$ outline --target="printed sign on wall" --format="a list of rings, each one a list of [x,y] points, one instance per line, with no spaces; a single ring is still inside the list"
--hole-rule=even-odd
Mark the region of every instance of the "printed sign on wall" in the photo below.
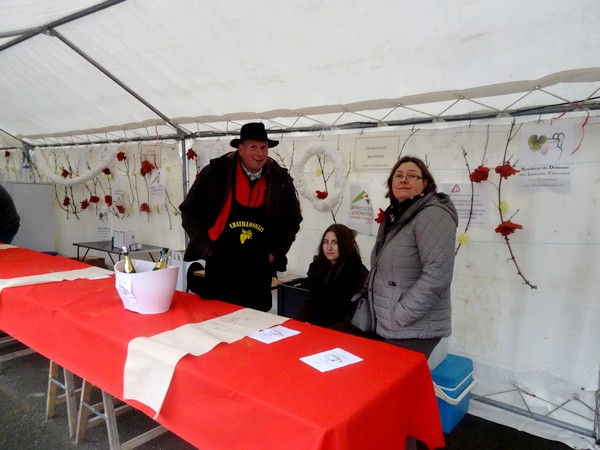
[[[524,125],[521,130],[521,142],[519,148],[519,166],[520,172],[518,173],[519,187],[519,192],[534,192],[545,191],[561,193],[570,192],[574,126],[570,124],[564,124],[560,123],[556,125],[532,124]]]
[[[381,137],[357,138],[355,142],[354,169],[391,169],[398,158],[399,140],[399,136],[390,136],[388,137]]]

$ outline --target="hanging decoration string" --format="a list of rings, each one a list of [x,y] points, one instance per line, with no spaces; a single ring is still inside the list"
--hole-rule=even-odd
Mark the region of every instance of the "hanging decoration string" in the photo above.
[[[42,175],[58,185],[66,187],[70,187],[87,182],[97,177],[116,160],[120,148],[116,147],[105,159],[103,164],[84,174],[74,178],[66,178],[56,173],[50,166],[44,151],[40,148],[36,148],[33,154],[33,162]]]

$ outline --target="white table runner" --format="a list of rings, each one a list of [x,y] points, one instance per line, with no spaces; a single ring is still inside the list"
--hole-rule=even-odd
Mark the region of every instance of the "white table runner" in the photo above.
[[[247,308],[202,322],[190,324],[149,337],[139,337],[130,341],[124,371],[124,399],[133,399],[144,403],[156,412],[155,419],[159,414],[178,361],[188,353],[198,356],[208,352],[221,342],[231,343],[262,330],[289,320],[288,318]]]
[[[5,288],[61,281],[68,280],[73,280],[83,278],[92,278],[102,276],[108,276],[113,274],[113,272],[108,270],[93,266],[87,268],[57,272],[28,276],[5,279],[0,279],[0,292]]]

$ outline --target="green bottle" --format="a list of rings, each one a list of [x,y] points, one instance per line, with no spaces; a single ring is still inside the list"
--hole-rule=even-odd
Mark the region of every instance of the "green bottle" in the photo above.
[[[126,273],[134,273],[136,272],[132,262],[129,254],[129,250],[127,246],[123,246],[122,249],[122,253],[124,260],[123,271]]]
[[[167,248],[162,248],[160,252],[158,261],[157,261],[155,266],[152,271],[163,269],[168,267],[168,253],[169,249]]]

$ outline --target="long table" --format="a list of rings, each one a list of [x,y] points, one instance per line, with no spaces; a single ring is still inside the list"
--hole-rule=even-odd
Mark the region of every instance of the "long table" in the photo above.
[[[231,344],[220,344],[211,351],[199,357],[187,355],[179,362],[157,421],[190,443],[202,449],[328,449],[403,449],[407,435],[415,436],[432,448],[444,447],[444,442],[436,400],[426,360],[421,354],[401,349],[391,345],[348,335],[289,319],[284,325],[301,333],[270,345],[246,337]],[[85,279],[7,288],[0,292],[0,329],[76,374],[116,397],[123,399],[123,372],[129,341],[140,336],[151,336],[189,323],[200,322],[236,311],[239,307],[219,301],[200,300],[196,295],[176,291],[171,308],[166,314],[142,315],[125,310],[114,286],[114,276],[102,279]],[[0,250],[0,279],[85,267],[84,263],[21,249]],[[360,362],[324,374],[302,362],[299,358],[339,347],[364,359]],[[129,399],[131,405],[152,417],[155,413],[142,403]]]

